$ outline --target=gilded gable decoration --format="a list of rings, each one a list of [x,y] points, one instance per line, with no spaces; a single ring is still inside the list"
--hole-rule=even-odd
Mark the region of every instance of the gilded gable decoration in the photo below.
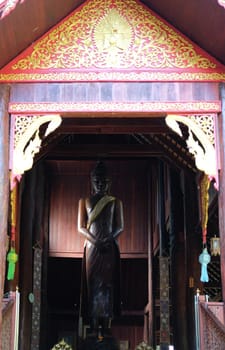
[[[191,81],[195,80],[202,81],[225,81],[225,67],[212,58],[177,31],[137,0],[89,0],[73,12],[9,64],[0,71],[0,81],[116,81]]]

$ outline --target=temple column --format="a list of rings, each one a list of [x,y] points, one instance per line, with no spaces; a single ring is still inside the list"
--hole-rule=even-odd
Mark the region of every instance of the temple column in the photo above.
[[[184,350],[191,349],[188,345],[187,322],[188,313],[187,306],[187,249],[187,245],[184,221],[184,197],[183,178],[183,174],[174,169],[170,169],[170,195],[170,247],[171,269],[171,289],[172,317],[174,340],[175,348]]]
[[[222,290],[223,302],[225,299],[225,243],[225,84],[220,84],[220,91],[222,103],[222,113],[219,117],[219,144],[219,150],[218,150],[220,158],[221,166],[219,182],[219,224],[220,234],[221,256],[221,278]]]
[[[2,302],[4,290],[5,270],[5,264],[7,245],[7,236],[8,214],[9,190],[9,139],[9,127],[8,104],[9,100],[10,88],[8,85],[0,85],[0,199],[1,203],[0,218],[0,310],[2,309]],[[2,324],[2,313],[0,312],[0,350],[2,349],[2,338],[1,334]]]

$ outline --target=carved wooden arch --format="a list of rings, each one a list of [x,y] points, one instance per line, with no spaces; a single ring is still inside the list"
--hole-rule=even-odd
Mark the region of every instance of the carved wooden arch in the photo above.
[[[35,154],[40,151],[42,141],[39,135],[39,130],[42,125],[46,123],[49,123],[47,128],[43,137],[44,138],[54,131],[60,126],[62,119],[59,114],[48,114],[46,115],[12,115],[11,132],[11,153],[10,168],[12,171],[13,177],[19,179],[25,171],[32,168]],[[182,138],[182,132],[179,123],[185,124],[188,127],[189,135],[186,141],[187,146],[190,152],[194,155],[196,167],[203,172],[216,181],[218,187],[218,169],[216,149],[215,145],[216,141],[215,127],[217,114],[184,115],[168,114],[165,120],[167,125]]]

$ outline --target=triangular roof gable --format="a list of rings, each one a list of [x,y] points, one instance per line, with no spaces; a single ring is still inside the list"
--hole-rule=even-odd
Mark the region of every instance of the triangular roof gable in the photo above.
[[[225,81],[225,67],[215,60],[160,18],[152,11],[136,0],[89,0],[73,12],[10,63],[0,70],[0,82],[14,82],[55,81],[195,81]]]

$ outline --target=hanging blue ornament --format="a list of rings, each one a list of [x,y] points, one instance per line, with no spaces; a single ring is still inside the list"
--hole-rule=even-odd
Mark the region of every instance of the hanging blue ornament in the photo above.
[[[210,261],[211,261],[211,257],[208,252],[207,249],[208,248],[203,248],[203,250],[199,257],[199,262],[201,265],[201,274],[200,281],[203,282],[209,282],[209,279],[207,270],[207,266]]]

